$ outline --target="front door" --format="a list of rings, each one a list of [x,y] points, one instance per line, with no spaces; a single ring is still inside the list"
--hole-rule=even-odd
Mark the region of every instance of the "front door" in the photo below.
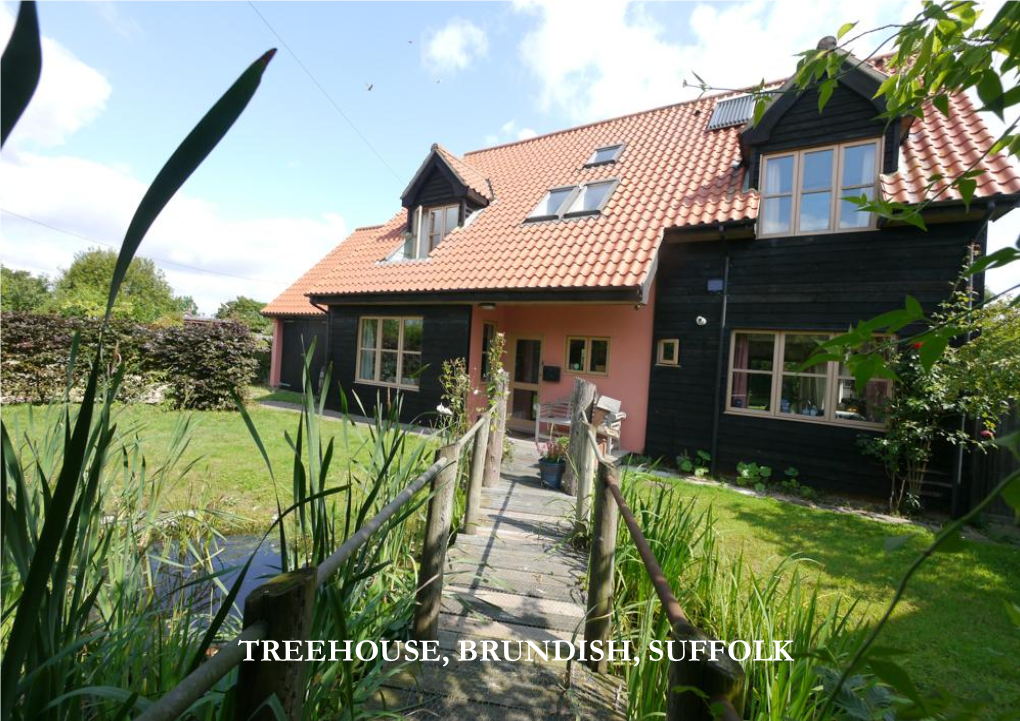
[[[514,337],[511,342],[511,354],[510,383],[507,414],[507,423],[509,427],[519,430],[529,432],[533,431],[539,396],[539,386],[541,375],[542,341],[540,337]]]

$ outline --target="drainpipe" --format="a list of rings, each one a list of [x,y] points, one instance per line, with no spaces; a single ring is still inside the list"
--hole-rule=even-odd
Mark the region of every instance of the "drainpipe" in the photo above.
[[[956,519],[963,515],[964,511],[961,495],[964,457],[965,453],[963,445],[956,445],[951,494],[951,505],[950,510],[951,518]],[[973,307],[973,301],[974,285],[973,276],[969,276],[967,280],[967,307],[970,311]],[[986,232],[987,226],[995,209],[995,200],[989,200],[981,232]],[[967,432],[967,416],[962,414],[959,423],[959,430],[962,434]],[[975,252],[974,245],[970,244],[968,252],[968,266],[975,262]],[[965,335],[964,343],[969,343],[973,337],[969,329]]]
[[[720,224],[719,231],[724,251],[723,287],[719,325],[715,386],[710,455],[710,474],[716,477],[718,464],[718,434],[721,411],[722,397],[722,383],[724,356],[724,346],[727,321],[730,257],[725,235],[725,227]]]

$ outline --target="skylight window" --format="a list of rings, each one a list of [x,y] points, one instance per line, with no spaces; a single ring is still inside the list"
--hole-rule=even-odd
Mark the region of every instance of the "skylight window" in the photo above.
[[[616,180],[604,181],[589,183],[581,187],[580,191],[576,196],[566,212],[566,216],[597,213],[602,210],[617,182]]]
[[[567,187],[555,188],[549,191],[534,209],[528,217],[529,220],[553,219],[560,217],[567,202],[577,189],[576,185]]]
[[[618,158],[623,148],[623,144],[619,144],[600,148],[595,150],[593,154],[584,167],[588,167],[615,162]]]

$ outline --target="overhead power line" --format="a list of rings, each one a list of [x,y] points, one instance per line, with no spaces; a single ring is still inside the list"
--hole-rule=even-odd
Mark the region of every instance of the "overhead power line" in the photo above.
[[[73,231],[55,226],[47,223],[9,210],[1,207],[0,212],[23,221],[45,228],[52,231],[76,238],[86,242],[92,243],[120,251],[120,245],[97,240]],[[168,260],[147,254],[146,257],[162,264],[203,273],[253,282],[277,285],[286,285],[281,281],[252,278],[208,269]]]
[[[324,87],[316,78],[284,39],[257,8],[252,1],[248,0],[248,4],[261,20],[293,58],[334,109],[398,182],[402,181],[401,177],[360,130]]]

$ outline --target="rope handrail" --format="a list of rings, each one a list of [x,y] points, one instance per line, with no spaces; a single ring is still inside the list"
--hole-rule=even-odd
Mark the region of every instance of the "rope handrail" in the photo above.
[[[150,704],[135,721],[171,721],[181,716],[193,704],[245,658],[246,650],[242,641],[258,641],[268,639],[270,627],[267,620],[259,620],[246,627],[235,637],[218,648],[217,652],[158,700]],[[491,411],[484,411],[478,420],[453,446],[457,453],[453,458],[441,457],[412,481],[361,528],[343,543],[328,557],[316,567],[316,588],[320,587],[391,518],[444,470],[455,464],[462,448],[475,437],[482,425],[491,419]]]

